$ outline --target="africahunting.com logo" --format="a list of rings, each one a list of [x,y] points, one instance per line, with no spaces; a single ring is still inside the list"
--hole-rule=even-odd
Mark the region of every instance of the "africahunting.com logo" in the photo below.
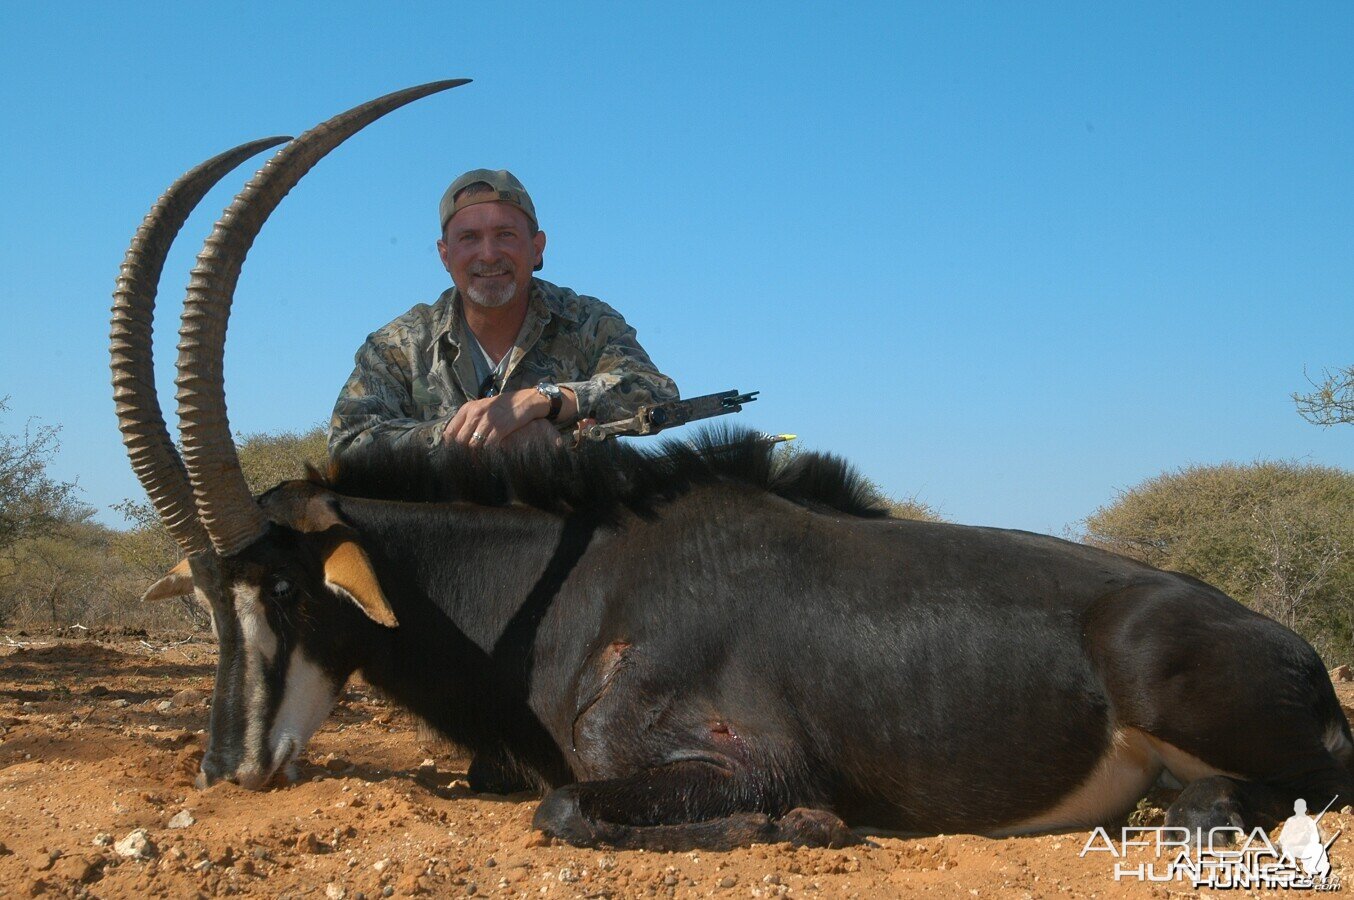
[[[1102,852],[1114,860],[1113,876],[1116,881],[1132,880],[1155,883],[1184,882],[1196,888],[1231,889],[1292,889],[1322,891],[1340,891],[1340,876],[1331,876],[1330,848],[1341,832],[1337,831],[1324,841],[1318,824],[1330,805],[1314,818],[1308,815],[1304,799],[1295,801],[1294,812],[1281,829],[1276,845],[1264,830],[1257,827],[1248,833],[1238,827],[1217,827],[1201,833],[1184,827],[1122,827],[1117,843],[1103,827],[1096,827],[1078,855],[1084,858]]]

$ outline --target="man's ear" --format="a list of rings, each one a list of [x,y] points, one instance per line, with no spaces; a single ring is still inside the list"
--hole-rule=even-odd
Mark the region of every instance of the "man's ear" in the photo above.
[[[538,269],[543,265],[543,254],[546,247],[546,235],[544,231],[539,230],[532,237],[532,241],[536,254],[536,258],[535,268]]]
[[[346,597],[354,603],[372,620],[386,627],[393,628],[398,627],[398,622],[380,586],[366,553],[356,541],[346,537],[334,537],[321,549],[325,586]]]
[[[191,595],[195,592],[188,560],[184,558],[167,573],[153,584],[142,596],[142,601],[155,601],[178,596]]]
[[[448,245],[443,237],[436,242],[439,255],[445,270],[450,274],[451,272],[451,266]]]

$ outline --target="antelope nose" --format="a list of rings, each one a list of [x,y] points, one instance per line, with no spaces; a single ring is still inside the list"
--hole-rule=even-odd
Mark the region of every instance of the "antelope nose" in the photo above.
[[[220,757],[208,751],[203,758],[195,784],[200,790],[227,779],[230,773],[228,768],[223,762]]]

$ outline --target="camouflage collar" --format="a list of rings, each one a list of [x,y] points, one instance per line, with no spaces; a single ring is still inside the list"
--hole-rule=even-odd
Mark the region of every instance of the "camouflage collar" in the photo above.
[[[537,278],[533,278],[532,283],[531,301],[534,306],[538,302],[551,315],[560,317],[572,323],[579,322],[575,308],[564,300],[564,291],[555,285]]]

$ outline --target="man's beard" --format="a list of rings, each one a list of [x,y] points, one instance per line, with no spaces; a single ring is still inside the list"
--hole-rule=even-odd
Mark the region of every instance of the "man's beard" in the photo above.
[[[509,303],[517,293],[518,286],[516,278],[505,284],[480,282],[474,277],[505,271],[500,267],[478,264],[470,266],[471,283],[466,287],[465,292],[469,299],[478,306],[486,308],[499,308]],[[509,269],[506,274],[512,274]]]

